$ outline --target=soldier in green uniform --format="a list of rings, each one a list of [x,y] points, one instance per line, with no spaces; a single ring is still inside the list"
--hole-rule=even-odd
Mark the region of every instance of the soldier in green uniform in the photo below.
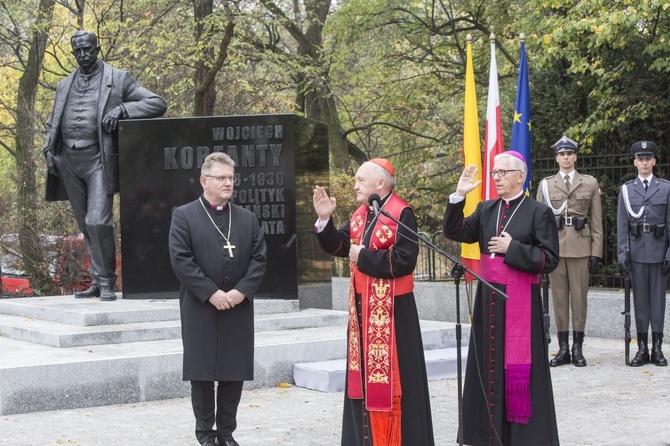
[[[602,256],[603,243],[602,210],[598,181],[592,176],[581,174],[574,169],[577,159],[578,143],[564,136],[551,147],[556,150],[556,161],[559,166],[559,173],[542,180],[537,193],[537,200],[546,203],[554,212],[558,229],[560,261],[558,267],[549,275],[551,287],[555,321],[559,346],[559,350],[549,363],[553,367],[571,363],[571,356],[569,348],[569,316],[571,310],[573,332],[572,363],[579,368],[587,365],[582,350],[587,313],[587,297],[589,282],[589,274],[597,272]]]

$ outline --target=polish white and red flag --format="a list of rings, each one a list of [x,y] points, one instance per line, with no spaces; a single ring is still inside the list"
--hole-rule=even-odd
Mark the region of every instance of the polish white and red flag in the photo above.
[[[485,148],[483,156],[482,189],[482,200],[497,199],[498,195],[494,182],[489,173],[493,168],[494,157],[498,154],[504,152],[498,81],[497,66],[495,54],[496,49],[495,42],[495,37],[492,33],[490,37],[491,53],[490,71],[485,134]]]

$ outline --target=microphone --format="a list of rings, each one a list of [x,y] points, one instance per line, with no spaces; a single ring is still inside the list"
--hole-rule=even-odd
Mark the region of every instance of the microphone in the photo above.
[[[373,208],[376,217],[377,215],[377,218],[380,212],[380,202],[381,198],[378,194],[374,193],[376,194],[371,194],[369,197],[369,203]]]

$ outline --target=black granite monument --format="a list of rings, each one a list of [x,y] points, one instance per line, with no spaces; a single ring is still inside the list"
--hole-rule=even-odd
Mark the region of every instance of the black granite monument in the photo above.
[[[265,234],[268,250],[268,267],[257,297],[287,299],[297,299],[304,293],[323,295],[323,301],[310,306],[330,308],[331,259],[318,248],[313,229],[315,218],[312,203],[313,186],[328,184],[328,151],[327,128],[324,124],[294,115],[286,114],[119,121],[121,254],[124,299],[178,298],[179,283],[171,268],[168,249],[168,237],[172,209],[197,198],[202,192],[199,180],[201,165],[207,155],[214,151],[225,152],[236,161],[235,186],[233,202],[255,213]]]

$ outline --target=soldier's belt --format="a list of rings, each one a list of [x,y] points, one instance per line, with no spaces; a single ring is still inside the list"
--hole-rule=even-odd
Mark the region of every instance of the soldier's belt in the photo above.
[[[646,222],[639,222],[637,223],[631,223],[629,227],[630,227],[630,235],[637,237],[644,233],[649,233],[653,232],[655,238],[660,238],[664,235],[666,224],[657,224],[657,225]]]
[[[587,217],[575,216],[566,216],[559,215],[555,216],[557,228],[560,230],[565,226],[574,226],[574,229],[578,231],[584,229],[588,219]]]

